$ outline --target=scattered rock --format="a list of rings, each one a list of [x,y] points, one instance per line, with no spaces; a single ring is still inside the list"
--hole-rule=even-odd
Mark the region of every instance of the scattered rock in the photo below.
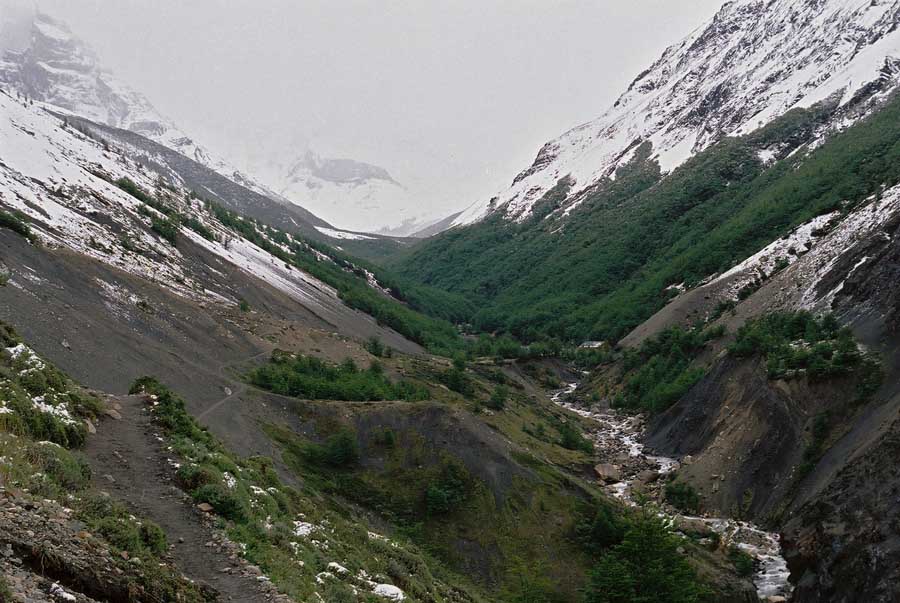
[[[404,592],[398,587],[388,584],[377,584],[372,591],[374,595],[393,601],[402,601],[406,599]]]

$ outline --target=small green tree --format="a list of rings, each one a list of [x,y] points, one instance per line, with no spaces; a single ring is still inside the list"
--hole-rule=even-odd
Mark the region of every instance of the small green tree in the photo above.
[[[367,351],[374,356],[379,357],[385,356],[385,348],[380,339],[376,336],[371,336],[366,342],[364,346]]]
[[[509,395],[509,391],[507,387],[503,385],[500,385],[495,388],[487,402],[486,406],[493,410],[500,411],[504,409]]]
[[[520,558],[514,558],[508,571],[502,600],[512,603],[549,603],[558,599],[555,595],[553,585],[547,575],[546,568],[539,562],[529,563]]]
[[[355,433],[349,429],[342,429],[341,431],[329,437],[325,444],[325,461],[329,464],[338,467],[346,467],[355,464],[359,459],[359,449]]]
[[[615,546],[603,555],[591,574],[584,598],[585,603],[698,603],[708,594],[708,590],[699,580],[694,570],[678,550],[679,542],[658,517],[648,510],[642,510],[635,519],[627,531],[621,543]]]
[[[695,513],[699,511],[700,503],[699,495],[691,485],[683,482],[671,482],[665,486],[665,498],[668,503],[683,512]]]

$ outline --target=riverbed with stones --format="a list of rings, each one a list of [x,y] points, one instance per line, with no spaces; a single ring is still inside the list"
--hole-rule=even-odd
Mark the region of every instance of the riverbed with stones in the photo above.
[[[661,492],[666,476],[677,470],[686,459],[679,460],[646,453],[642,441],[645,426],[643,416],[619,413],[611,409],[585,408],[574,396],[579,384],[573,381],[550,397],[555,403],[583,417],[593,420],[598,427],[590,434],[595,446],[595,451],[604,462],[594,468],[598,478],[613,496],[630,505],[637,505],[639,500],[661,500]],[[782,553],[779,535],[761,530],[752,523],[725,518],[683,515],[664,504],[659,509],[670,521],[674,530],[715,532],[724,546],[735,546],[755,558],[754,583],[760,600],[769,603],[785,602],[789,599],[792,588],[788,580],[789,571]]]

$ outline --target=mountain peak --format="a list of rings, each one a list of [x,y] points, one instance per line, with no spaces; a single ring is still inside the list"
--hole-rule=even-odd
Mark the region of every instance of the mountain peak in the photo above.
[[[381,167],[352,159],[338,158],[324,158],[312,149],[308,149],[305,153],[289,170],[287,177],[288,181],[303,177],[315,177],[332,183],[361,185],[370,180],[383,180],[399,186],[387,170]]]

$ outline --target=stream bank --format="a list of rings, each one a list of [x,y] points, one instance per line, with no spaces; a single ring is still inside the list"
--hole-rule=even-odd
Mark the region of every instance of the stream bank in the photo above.
[[[642,442],[644,430],[644,416],[619,413],[612,409],[585,409],[578,404],[573,395],[579,387],[579,382],[571,382],[564,388],[554,393],[550,398],[554,403],[596,423],[597,428],[590,433],[597,455],[604,461],[597,468],[598,477],[605,481],[608,492],[628,505],[637,506],[636,491],[658,494],[667,476],[676,471],[686,459],[679,460],[647,453]],[[728,518],[684,515],[662,503],[660,510],[671,522],[672,527],[677,531],[685,526],[704,526],[719,535],[722,545],[738,547],[755,559],[753,580],[759,599],[771,603],[788,602],[792,590],[787,563],[782,554],[780,538],[777,533],[767,532],[748,522]]]

